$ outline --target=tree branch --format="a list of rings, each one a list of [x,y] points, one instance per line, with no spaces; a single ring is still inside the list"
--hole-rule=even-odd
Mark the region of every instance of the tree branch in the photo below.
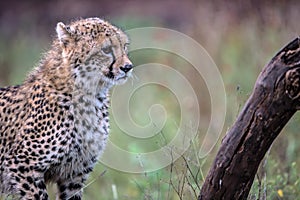
[[[300,38],[296,38],[277,53],[271,61],[264,67],[257,80],[252,93],[231,129],[223,139],[221,146],[207,176],[200,193],[198,200],[226,199],[247,199],[252,184],[259,165],[264,156],[273,142],[287,122],[300,107]]]

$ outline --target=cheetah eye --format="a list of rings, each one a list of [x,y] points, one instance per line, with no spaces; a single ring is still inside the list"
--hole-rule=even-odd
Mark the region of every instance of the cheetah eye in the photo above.
[[[126,43],[124,46],[124,51],[127,52],[128,51],[129,43]]]
[[[107,54],[107,55],[112,53],[112,47],[110,46],[105,46],[107,47],[103,47],[102,50],[103,53]]]

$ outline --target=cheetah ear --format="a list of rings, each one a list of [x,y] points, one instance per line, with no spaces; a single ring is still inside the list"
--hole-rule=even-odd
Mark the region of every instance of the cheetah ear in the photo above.
[[[61,22],[59,22],[58,24],[57,22],[56,30],[58,38],[62,45],[63,44],[65,46],[70,42],[71,36],[71,32],[70,28],[65,26],[66,25]]]

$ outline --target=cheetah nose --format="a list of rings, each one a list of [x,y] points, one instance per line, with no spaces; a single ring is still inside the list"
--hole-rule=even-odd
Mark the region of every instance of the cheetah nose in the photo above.
[[[120,67],[121,70],[126,73],[132,69],[133,67],[133,65],[131,64],[126,64],[124,67]]]

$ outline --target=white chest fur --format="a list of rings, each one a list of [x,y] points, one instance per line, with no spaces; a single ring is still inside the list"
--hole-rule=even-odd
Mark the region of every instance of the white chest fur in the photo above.
[[[76,139],[75,144],[79,145],[80,151],[81,156],[88,158],[92,157],[98,159],[105,147],[108,136],[109,128],[109,119],[108,112],[109,100],[107,94],[103,95],[104,94],[95,96],[83,95],[77,95],[73,97],[74,124]]]

